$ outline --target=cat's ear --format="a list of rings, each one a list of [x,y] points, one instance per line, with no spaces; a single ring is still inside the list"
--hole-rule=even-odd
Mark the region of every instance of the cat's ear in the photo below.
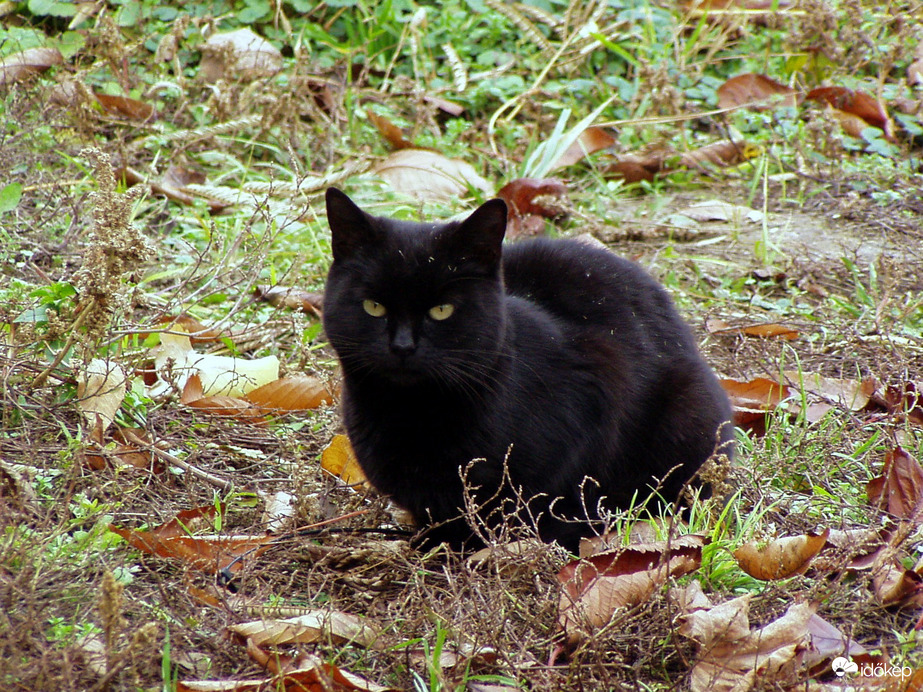
[[[489,266],[499,266],[502,252],[502,242],[506,231],[507,219],[507,205],[501,198],[490,200],[479,207],[458,226],[451,235],[455,251],[463,257],[479,261]]]
[[[334,187],[329,187],[326,192],[326,206],[328,221],[331,231],[331,247],[334,260],[342,261],[351,257],[362,247],[374,242],[378,235],[372,224],[372,218],[358,207],[345,193]]]

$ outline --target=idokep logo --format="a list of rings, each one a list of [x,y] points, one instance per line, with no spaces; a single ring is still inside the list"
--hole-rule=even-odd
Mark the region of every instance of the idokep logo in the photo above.
[[[908,666],[898,667],[880,663],[876,664],[867,663],[861,666],[856,662],[844,657],[837,657],[832,662],[831,666],[834,673],[839,677],[858,674],[863,677],[897,677],[903,680],[909,678],[913,675],[913,670]]]
[[[860,670],[858,664],[851,660],[843,657],[836,657],[832,663],[832,671],[839,677],[844,677],[847,673],[854,674]]]

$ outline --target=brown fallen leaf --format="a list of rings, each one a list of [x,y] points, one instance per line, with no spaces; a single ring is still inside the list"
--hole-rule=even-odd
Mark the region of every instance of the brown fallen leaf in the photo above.
[[[396,126],[389,120],[373,111],[369,110],[367,116],[379,132],[394,150],[398,150],[408,148],[415,148],[414,144],[406,138],[402,130]]]
[[[467,196],[470,188],[474,188],[487,195],[492,194],[492,186],[467,162],[457,159],[451,159],[437,152],[414,148],[408,148],[393,152],[383,161],[375,167],[374,171],[383,178],[397,191],[426,201],[443,201],[454,198]]]
[[[734,412],[734,424],[745,427],[754,423],[756,419],[765,419],[765,413],[774,409],[782,402],[792,396],[792,389],[767,378],[758,377],[746,382],[732,379],[721,379],[720,383],[730,398]]]
[[[835,86],[826,86],[813,89],[805,96],[805,100],[813,100],[825,103],[837,112],[845,115],[841,122],[849,123],[849,117],[859,118],[867,126],[875,127],[884,131],[885,137],[889,140],[893,139],[893,124],[884,107],[878,100],[864,92],[851,90],[845,87]],[[855,126],[851,126],[850,136],[859,136],[855,131]],[[859,127],[860,133],[863,127]]]
[[[579,136],[554,164],[551,168],[552,171],[575,164],[591,154],[614,145],[617,140],[608,130],[597,126],[591,126],[582,132]]]
[[[682,154],[677,165],[692,169],[702,169],[706,163],[719,168],[733,167],[747,160],[752,154],[751,150],[743,141],[721,140]]]
[[[298,310],[318,316],[322,314],[323,293],[305,291],[300,289],[281,286],[258,285],[254,289],[254,295],[259,299],[267,302],[276,307]]]
[[[347,436],[339,434],[334,436],[330,443],[323,451],[321,455],[321,467],[328,472],[344,481],[349,486],[362,486],[367,485],[366,478],[357,459]]]
[[[689,537],[686,545],[664,542],[631,546],[612,553],[600,554],[587,558],[571,561],[560,570],[557,576],[563,587],[559,605],[559,626],[566,634],[569,645],[574,645],[587,634],[587,630],[605,626],[619,609],[634,606],[643,602],[670,577],[681,576],[697,569],[701,564],[702,547],[709,541],[703,536]]]
[[[188,529],[195,520],[214,519],[218,510],[213,504],[179,512],[175,518],[158,527],[148,530],[126,529],[110,524],[109,529],[120,536],[135,548],[149,554],[181,560],[193,569],[207,573],[214,573],[228,568],[233,574],[242,567],[245,557],[254,557],[265,551],[277,537],[271,535],[255,536],[207,535],[191,536]]]
[[[918,607],[923,599],[923,576],[898,564],[886,563],[879,566],[872,571],[872,588],[875,598],[881,605],[889,606],[912,605]]]
[[[872,403],[895,415],[906,418],[909,422],[919,425],[923,425],[923,383],[910,380],[897,385],[887,385],[883,391],[876,391],[871,399]]]
[[[699,643],[699,657],[691,672],[690,686],[693,692],[702,692],[714,690],[749,690],[758,680],[762,683],[786,682],[799,670],[810,640],[808,622],[817,608],[807,602],[791,605],[782,617],[752,631],[749,624],[750,594],[713,606],[704,595],[698,582],[694,581],[684,589],[675,589],[671,593],[681,605],[681,612],[677,619],[679,633]]]
[[[753,543],[745,543],[733,552],[734,556],[742,570],[754,578],[767,581],[786,578],[803,571],[808,567],[813,557],[825,546],[829,533],[829,529],[818,534],[810,533],[799,536],[778,538],[764,545]]]
[[[783,338],[787,340],[793,340],[799,338],[799,332],[793,328],[778,324],[757,324],[737,327],[733,326],[722,320],[715,318],[706,319],[706,328],[710,334],[727,335],[741,334],[747,336],[763,338]]]
[[[380,634],[379,630],[364,618],[340,611],[315,609],[295,617],[280,619],[263,619],[229,626],[228,631],[240,637],[241,641],[250,640],[257,646],[299,643],[310,643],[332,639],[335,643],[346,643],[357,644],[364,647],[371,647],[378,641]]]
[[[222,394],[204,396],[199,374],[193,374],[186,381],[181,394],[181,404],[213,415],[226,416],[260,425],[267,424],[262,407],[244,399]]]
[[[780,83],[762,74],[746,73],[730,78],[717,89],[719,108],[723,109],[743,107],[758,111],[771,109],[778,106],[789,107],[797,106],[796,90]]]
[[[124,117],[136,121],[147,121],[157,118],[157,113],[153,106],[132,98],[122,96],[105,94],[98,92],[93,92],[94,96],[104,110],[113,115]]]
[[[244,395],[243,399],[260,407],[264,412],[285,411],[301,411],[314,409],[323,404],[333,403],[334,395],[324,381],[316,377],[305,375],[298,375],[281,378],[268,383]]]
[[[53,66],[63,64],[64,60],[62,55],[57,48],[45,47],[35,47],[8,55],[0,61],[0,86],[5,86],[16,82],[20,82],[31,76],[43,72]]]
[[[751,148],[743,141],[722,140],[681,154],[668,149],[657,148],[645,153],[632,153],[619,156],[616,161],[603,168],[602,172],[606,177],[623,178],[627,184],[645,181],[653,181],[658,175],[668,173],[683,167],[695,170],[705,170],[708,165],[720,168],[732,167],[748,159],[752,155]]]
[[[495,195],[506,202],[508,215],[507,237],[514,238],[542,234],[544,230],[544,218],[556,218],[565,214],[567,189],[563,182],[556,178],[518,178],[502,187]]]
[[[669,172],[674,167],[666,165],[666,160],[676,154],[671,150],[658,149],[643,153],[632,153],[620,155],[615,162],[603,168],[603,175],[612,178],[622,178],[627,185],[644,181],[651,182],[660,174]]]
[[[188,334],[191,344],[211,343],[233,337],[229,332],[222,330],[216,330],[207,326],[187,313],[181,313],[175,316],[163,315],[155,322],[169,331],[180,331]]]
[[[886,453],[882,475],[867,482],[867,493],[870,503],[880,505],[890,514],[899,519],[919,521],[923,512],[923,467],[905,450],[899,446]]]

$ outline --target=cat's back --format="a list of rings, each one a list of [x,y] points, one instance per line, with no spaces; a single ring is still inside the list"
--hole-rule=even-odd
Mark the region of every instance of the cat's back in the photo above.
[[[656,338],[691,347],[691,334],[677,313],[669,296],[656,280],[638,265],[617,255],[603,247],[572,239],[534,239],[504,247],[503,258],[504,281],[507,294],[532,302],[561,320],[578,327],[616,329],[622,338],[634,331],[640,339]]]

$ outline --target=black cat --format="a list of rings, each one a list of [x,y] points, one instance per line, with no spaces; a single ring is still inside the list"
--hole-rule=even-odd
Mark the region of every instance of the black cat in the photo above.
[[[502,246],[508,212],[502,199],[488,201],[460,223],[417,223],[370,216],[340,191],[332,188],[325,194],[334,254],[324,298],[323,326],[343,368],[343,416],[359,462],[371,483],[428,527],[426,542],[445,541],[456,547],[480,544],[461,515],[464,508],[462,468],[486,525],[496,525],[512,498],[530,500],[528,512],[519,511],[518,521],[535,522],[540,536],[574,550],[580,538],[599,529],[598,511],[644,503],[654,487],[665,501],[675,500],[688,480],[719,445],[729,447],[732,433],[728,400],[665,291],[640,267],[605,250],[576,241],[543,239]]]

